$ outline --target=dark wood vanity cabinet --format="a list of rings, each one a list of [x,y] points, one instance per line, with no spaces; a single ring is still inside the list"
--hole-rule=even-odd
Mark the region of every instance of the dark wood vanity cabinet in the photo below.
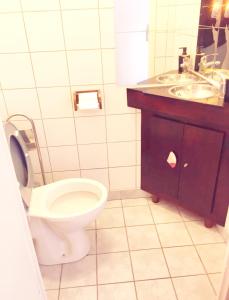
[[[150,116],[143,119],[142,128],[142,162],[141,166],[142,188],[155,194],[163,196],[167,196],[177,199],[181,205],[205,215],[207,215],[211,213],[218,172],[224,133],[210,130],[158,117]],[[176,160],[176,164],[171,166],[167,160],[170,153],[174,153]]]
[[[131,89],[127,89],[128,106],[141,109],[141,188],[146,191],[166,200],[171,201],[176,201],[180,205],[193,211],[199,214],[206,219],[224,226],[225,223],[229,201],[229,104],[222,107],[193,102],[189,102],[151,94],[142,91]],[[167,161],[170,153],[174,153],[176,160],[176,165],[171,164]]]

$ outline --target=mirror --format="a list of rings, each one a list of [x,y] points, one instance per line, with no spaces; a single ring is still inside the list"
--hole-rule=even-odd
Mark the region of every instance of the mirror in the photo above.
[[[211,55],[213,56],[207,60],[212,61],[214,60],[219,62],[218,68],[229,69],[229,0],[202,0],[201,5],[199,25],[197,44],[197,51],[204,53],[207,55]]]
[[[188,47],[188,52],[194,59],[196,53],[198,29],[199,25],[200,9],[201,0],[179,0],[175,1],[169,0],[115,0],[115,17],[116,63],[117,84],[124,85],[131,85],[149,78],[169,71],[178,69],[178,57],[180,53],[179,47]]]

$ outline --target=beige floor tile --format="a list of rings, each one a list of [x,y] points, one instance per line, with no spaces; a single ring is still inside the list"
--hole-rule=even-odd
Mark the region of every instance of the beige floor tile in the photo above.
[[[105,228],[120,227],[124,226],[124,220],[123,215],[122,208],[111,208],[109,209],[104,209],[97,219],[96,218],[96,223],[97,229],[100,228]]]
[[[134,284],[133,282],[130,282],[126,283],[120,283],[116,284],[102,285],[98,286],[98,300],[136,300],[136,297]]]
[[[184,208],[178,207],[180,208],[178,208],[182,218],[185,221],[197,221],[199,220],[200,221],[204,219],[202,218],[198,215],[193,212],[191,212],[191,211]]]
[[[87,233],[89,235],[90,243],[91,243],[90,245],[90,249],[89,254],[96,254],[96,231],[94,230],[88,230]]]
[[[223,238],[222,237],[219,233],[215,227],[211,228],[206,228],[202,222],[194,221],[196,222],[186,222],[186,226],[191,236],[194,243],[197,244],[204,244],[213,243],[224,242]]]
[[[142,281],[136,282],[136,285],[138,300],[154,300],[152,299],[159,300],[176,300],[174,289],[172,284],[171,279],[159,279],[161,280],[156,280]]]
[[[151,215],[150,210],[148,206],[137,206],[135,207],[125,207],[123,208],[125,221],[126,222],[126,226],[134,226],[139,225],[154,224],[153,219]]]
[[[115,253],[103,254],[98,255],[98,284],[113,283],[131,281],[133,280],[133,278],[130,259],[129,254],[128,252],[123,252],[119,253]]]
[[[172,277],[180,276],[184,276],[201,274],[205,274],[205,272],[201,262],[197,253],[194,247],[192,246],[183,246],[185,247],[164,248],[164,252],[169,269]]]
[[[47,293],[47,300],[58,300],[59,292],[58,290],[49,290],[45,293]]]
[[[94,255],[90,255],[85,257],[81,260],[73,263],[65,264],[63,266],[61,282],[61,288],[72,287],[81,286],[92,285],[96,284],[96,256]]]
[[[217,294],[220,288],[220,286],[222,278],[222,273],[217,273],[215,274],[210,274],[208,275],[211,282],[215,290],[216,294]]]
[[[223,244],[216,244],[202,245],[198,245],[196,246],[197,250],[206,269],[208,273],[213,273],[222,272],[223,270],[225,255],[226,246],[223,242]]]
[[[128,251],[128,245],[127,240],[126,231],[124,227],[119,228],[103,229],[97,230],[97,253],[120,252],[121,251]]]
[[[131,257],[133,268],[134,276],[135,280],[141,280],[152,279],[169,277],[169,273],[166,264],[163,254],[162,250],[160,249],[152,249],[148,250],[131,251]]]
[[[60,278],[61,274],[61,265],[45,266],[41,265],[40,268],[44,283],[44,285],[47,290],[50,289],[59,289]]]
[[[105,208],[115,208],[122,207],[122,201],[120,200],[110,200],[109,202],[108,200]]]
[[[169,223],[167,224],[160,224],[156,225],[158,233],[162,246],[163,247],[183,246],[186,245],[192,245],[192,241],[183,223]]]
[[[157,234],[156,230],[155,225],[141,225],[143,226],[139,226],[127,227],[127,232],[130,250],[139,250],[143,249],[160,248],[160,243]]]
[[[193,276],[176,278],[172,278],[174,285],[178,298],[178,300],[216,300],[213,289],[208,279],[207,275],[201,275],[197,276]]]
[[[150,207],[154,220],[155,223],[157,224],[162,223],[179,222],[183,221],[183,220],[179,212],[179,211],[175,205],[171,203],[163,201],[158,202],[160,203],[156,203],[150,202]]]
[[[123,207],[136,206],[148,205],[148,199],[146,198],[134,198],[130,199],[123,199],[122,202]]]
[[[69,288],[60,290],[60,295],[59,300],[74,300],[78,299],[83,300],[97,300],[97,290],[96,286],[87,286],[87,287]]]

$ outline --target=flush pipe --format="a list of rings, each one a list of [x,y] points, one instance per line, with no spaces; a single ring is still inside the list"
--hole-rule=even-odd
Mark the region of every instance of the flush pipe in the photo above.
[[[44,167],[43,165],[41,153],[37,135],[35,126],[34,121],[30,118],[23,114],[15,114],[10,116],[9,116],[6,121],[7,122],[9,122],[12,118],[17,117],[23,117],[27,119],[30,123],[31,124],[34,135],[35,143],[38,155],[39,163],[40,163],[41,173],[44,186],[46,183],[46,181],[44,173]]]

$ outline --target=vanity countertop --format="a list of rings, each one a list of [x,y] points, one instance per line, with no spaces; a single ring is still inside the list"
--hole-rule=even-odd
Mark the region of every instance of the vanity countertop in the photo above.
[[[155,84],[160,85],[160,82],[157,80],[158,76],[163,75],[161,74],[143,81],[139,82],[139,89],[136,85],[133,89],[141,92],[145,94],[154,95],[160,97],[168,98],[181,101],[199,103],[207,105],[211,105],[221,107],[225,106],[223,105],[225,104],[221,102],[217,96],[209,98],[203,99],[194,99],[196,100],[189,99],[185,99],[178,97],[175,96],[169,93],[169,89],[173,86],[171,85],[166,87],[163,83],[161,87],[141,87],[141,85],[146,85]],[[170,71],[168,72],[162,74],[177,74],[177,71]],[[180,83],[172,85],[174,86],[185,85]],[[195,82],[193,83],[197,83],[199,82]]]

